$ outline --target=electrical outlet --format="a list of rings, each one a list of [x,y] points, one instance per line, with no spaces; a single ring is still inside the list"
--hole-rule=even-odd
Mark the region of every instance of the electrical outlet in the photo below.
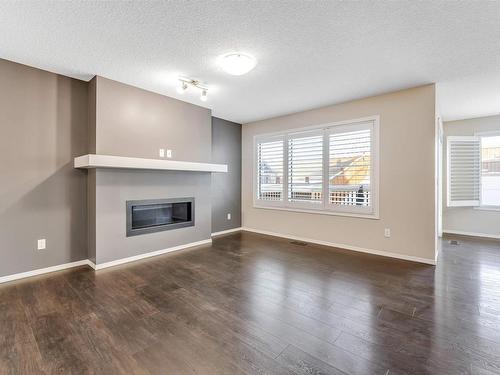
[[[231,213],[227,213],[227,220],[231,220]]]
[[[164,158],[165,156],[165,149],[161,148],[159,150],[159,157]]]
[[[384,232],[384,236],[387,238],[391,237],[391,232],[390,228],[385,228]]]
[[[46,249],[46,239],[39,239],[37,242],[37,248],[38,250],[42,250]]]
[[[167,155],[166,153],[167,157],[168,158],[172,158],[172,151],[171,149],[167,149]]]

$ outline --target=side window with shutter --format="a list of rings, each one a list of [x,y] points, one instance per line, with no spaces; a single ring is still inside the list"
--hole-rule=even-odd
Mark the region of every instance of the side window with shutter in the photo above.
[[[284,164],[283,160],[284,152],[284,137],[265,140],[259,140],[257,143],[257,197],[258,200],[267,201],[283,201],[283,188]]]
[[[481,174],[481,141],[479,137],[471,136],[447,136],[447,205],[451,207],[480,206]]]

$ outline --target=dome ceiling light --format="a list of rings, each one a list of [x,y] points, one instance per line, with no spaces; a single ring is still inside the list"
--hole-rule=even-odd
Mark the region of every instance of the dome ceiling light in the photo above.
[[[243,75],[247,73],[253,69],[257,65],[257,60],[252,56],[248,54],[237,52],[223,55],[219,57],[218,62],[220,66],[226,73],[237,76]]]

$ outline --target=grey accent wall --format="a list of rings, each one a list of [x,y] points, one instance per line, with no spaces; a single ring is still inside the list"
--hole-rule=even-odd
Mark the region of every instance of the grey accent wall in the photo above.
[[[216,173],[212,174],[212,233],[231,229],[241,227],[241,124],[239,124],[218,118],[212,117],[212,163],[228,164],[228,173]],[[231,220],[227,219],[227,213],[231,213]]]
[[[0,59],[0,123],[2,134],[0,140],[0,276],[23,272],[79,260],[87,258],[86,172],[73,169],[73,157],[87,153],[88,142],[87,83]],[[39,238],[47,238],[47,250],[35,250]]]
[[[88,259],[92,261],[95,265],[96,261],[96,175],[97,171],[94,169],[88,170],[87,183],[87,218],[88,216],[87,224],[87,251]]]
[[[159,158],[159,148],[171,149],[173,153],[172,160],[178,160],[198,162],[209,162],[211,158],[211,110],[111,80],[97,76],[96,81],[96,137],[95,141],[96,153],[121,156],[152,158]]]
[[[96,170],[88,170],[87,185],[87,224],[87,236],[88,242],[87,247],[88,257],[95,265],[96,261],[96,182]],[[97,77],[94,77],[88,84],[88,132],[89,136],[88,143],[88,153],[96,153],[96,126],[97,118],[96,114],[97,106]]]
[[[88,123],[89,128],[88,129],[89,135],[88,146],[89,153],[96,154],[96,139],[97,107],[97,76],[88,82],[88,112],[89,116]]]
[[[486,132],[500,131],[500,116],[485,117],[446,122],[443,125],[444,134],[443,169],[443,232],[452,231],[461,232],[494,237],[500,237],[500,211],[495,211],[469,207],[447,207],[446,196],[447,198],[447,177],[446,173],[447,167],[446,152],[446,136],[473,136],[475,133]]]
[[[96,171],[96,263],[98,264],[176,246],[209,239],[211,230],[210,174],[194,172],[167,172],[132,170],[120,170],[102,169]],[[126,237],[126,200],[173,198],[174,197],[195,197],[195,226],[130,237]]]

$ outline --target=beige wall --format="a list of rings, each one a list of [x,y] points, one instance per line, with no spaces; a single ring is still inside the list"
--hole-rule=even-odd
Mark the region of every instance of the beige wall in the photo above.
[[[242,144],[242,219],[244,227],[355,247],[419,258],[431,261],[435,260],[435,220],[436,216],[435,191],[435,132],[436,108],[435,85],[429,85],[368,98],[243,125]],[[303,213],[253,208],[253,139],[255,135],[283,130],[365,117],[380,114],[380,220]],[[384,238],[384,228],[391,228],[391,238]]]
[[[446,207],[446,193],[447,177],[444,172],[443,184],[443,228],[444,232],[460,232],[497,237],[500,237],[500,211],[489,211],[467,207]],[[478,132],[496,131],[500,131],[500,116],[485,117],[447,122],[444,123],[444,136],[471,136]],[[443,159],[444,171],[446,171],[447,164],[446,155],[446,139],[445,137]]]
[[[211,162],[211,111],[208,109],[101,77],[96,77],[96,102],[95,145],[96,153],[103,154],[121,156],[151,158],[158,158],[159,148],[172,149],[173,154],[172,160],[178,160],[200,162]]]
[[[87,83],[0,59],[0,182],[0,276],[8,275],[66,263],[87,258],[86,249],[87,237],[86,184],[86,172],[73,169],[73,157],[88,153],[87,110]],[[47,249],[39,251],[35,249],[39,238],[47,238]]]

